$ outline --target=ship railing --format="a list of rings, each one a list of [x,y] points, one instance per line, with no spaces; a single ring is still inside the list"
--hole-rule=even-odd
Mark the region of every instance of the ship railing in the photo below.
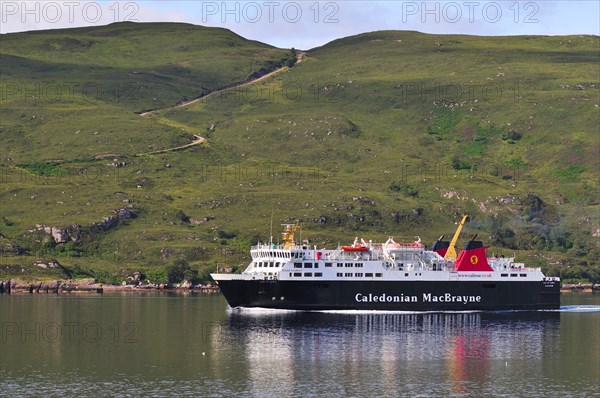
[[[424,270],[427,266],[431,264],[431,260],[425,252],[414,252],[394,253],[384,252],[384,258],[391,261],[395,263],[400,261],[401,262],[415,262],[419,264]]]
[[[508,264],[500,263],[502,264],[495,263],[491,263],[492,270],[505,272],[510,271],[516,271],[525,273],[534,272],[541,272],[541,268],[539,267],[534,268],[530,267],[526,267],[523,263],[512,263]]]

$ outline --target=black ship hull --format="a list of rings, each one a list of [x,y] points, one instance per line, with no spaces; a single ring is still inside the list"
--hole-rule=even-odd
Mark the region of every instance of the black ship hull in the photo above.
[[[483,281],[477,282],[453,281],[297,281],[263,280],[218,280],[218,284],[231,307],[254,307],[299,310],[380,310],[403,311],[474,311],[559,309],[560,305],[560,283],[556,281]]]

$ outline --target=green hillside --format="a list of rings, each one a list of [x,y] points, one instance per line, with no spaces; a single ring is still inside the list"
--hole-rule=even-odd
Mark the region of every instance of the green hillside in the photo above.
[[[138,270],[157,282],[173,264],[186,265],[204,275],[217,264],[244,265],[249,245],[268,238],[271,214],[275,223],[302,221],[304,238],[332,247],[358,236],[383,241],[389,234],[406,241],[417,235],[428,243],[441,234],[451,234],[463,212],[473,215],[462,236],[478,233],[499,254],[512,255],[568,279],[600,280],[598,186],[600,139],[600,44],[598,36],[540,36],[482,37],[395,31],[375,32],[341,39],[309,51],[298,64],[256,84],[221,92],[189,106],[165,109],[142,117],[134,112],[171,106],[212,91],[244,82],[284,65],[291,56],[290,51],[248,41],[226,30],[179,24],[122,24],[102,27],[5,35],[0,43],[1,70],[2,208],[3,274],[55,277],[57,272],[31,266],[35,260],[55,259],[76,275],[92,275],[100,280],[116,282]],[[137,87],[127,99],[95,98],[88,94],[31,99],[12,84],[19,81],[29,86],[72,81]],[[75,242],[57,244],[35,224],[71,229]],[[134,215],[105,230],[91,226],[128,205]],[[144,154],[189,143],[196,133],[207,139],[203,144],[177,151]]]

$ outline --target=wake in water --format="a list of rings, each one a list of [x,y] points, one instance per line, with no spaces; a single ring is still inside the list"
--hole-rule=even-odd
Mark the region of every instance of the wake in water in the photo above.
[[[519,313],[528,312],[554,312],[577,313],[600,313],[600,305],[569,305],[567,306],[562,306],[558,309],[552,310],[520,310],[498,311],[477,311],[473,310],[465,311],[403,311],[381,310],[296,310],[280,309],[262,308],[252,307],[254,308],[238,307],[234,308],[228,307],[226,311],[251,315],[276,314],[283,314],[307,312],[313,312],[331,314],[345,314],[349,315],[372,314],[424,314],[439,313],[452,314],[475,313],[498,313],[515,312]]]
[[[593,312],[600,312],[600,306],[598,305],[570,305],[568,306],[561,306],[560,309],[556,310],[552,310],[550,311],[561,312],[574,312],[578,313]]]

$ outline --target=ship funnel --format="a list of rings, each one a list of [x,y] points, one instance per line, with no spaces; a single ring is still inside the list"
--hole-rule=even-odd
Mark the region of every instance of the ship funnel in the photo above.
[[[463,250],[459,253],[455,263],[455,271],[492,271],[492,267],[488,264],[487,259],[486,250],[490,247],[488,246],[484,247],[482,241],[477,241],[473,239],[468,241]]]
[[[439,239],[434,242],[432,246],[432,251],[436,252],[437,253],[443,258],[446,254],[448,250],[450,243],[450,242],[446,240],[446,241],[443,240],[444,236],[443,234]]]

